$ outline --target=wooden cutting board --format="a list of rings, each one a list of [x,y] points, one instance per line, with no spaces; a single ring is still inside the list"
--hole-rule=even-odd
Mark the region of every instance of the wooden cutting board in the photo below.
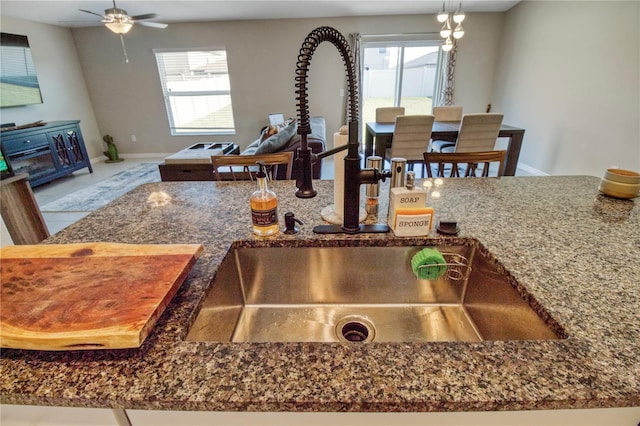
[[[143,342],[187,276],[203,249],[199,244],[167,245],[147,245],[104,243],[8,246],[0,249],[0,347],[24,349],[48,350],[109,349],[139,347]]]

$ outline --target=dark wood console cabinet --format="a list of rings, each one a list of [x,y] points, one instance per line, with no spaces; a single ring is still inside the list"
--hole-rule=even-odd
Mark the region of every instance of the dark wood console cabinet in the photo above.
[[[32,188],[86,167],[93,172],[79,126],[79,120],[74,121],[54,121],[42,126],[2,132],[0,136],[4,155],[16,174],[27,173],[29,182]]]
[[[190,164],[159,164],[158,166],[162,181],[212,181],[216,180],[212,164]]]

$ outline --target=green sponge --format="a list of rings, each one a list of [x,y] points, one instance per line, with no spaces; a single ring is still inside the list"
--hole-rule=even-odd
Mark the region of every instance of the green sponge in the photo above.
[[[413,256],[411,260],[411,266],[414,273],[418,279],[427,280],[434,280],[440,277],[446,273],[447,269],[446,261],[441,252],[435,249],[428,248],[424,248]]]

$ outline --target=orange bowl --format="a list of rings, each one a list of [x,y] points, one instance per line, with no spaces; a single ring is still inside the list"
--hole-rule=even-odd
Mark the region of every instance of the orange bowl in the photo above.
[[[632,171],[621,169],[609,168],[605,173],[604,178],[610,181],[619,182],[629,184],[640,184],[640,173]]]

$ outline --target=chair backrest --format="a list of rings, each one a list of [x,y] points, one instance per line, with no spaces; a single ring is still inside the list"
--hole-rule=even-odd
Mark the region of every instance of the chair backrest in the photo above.
[[[405,107],[381,107],[376,109],[376,122],[381,123],[394,123],[397,116],[405,114]]]
[[[251,155],[220,155],[211,157],[214,172],[218,181],[223,180],[229,180],[224,177],[231,177],[232,180],[253,180],[255,175],[259,168],[256,162],[261,161],[267,166],[268,175],[269,179],[273,179],[277,172],[277,167],[282,166],[286,167],[285,179],[291,179],[291,175],[293,159],[293,151],[284,151],[275,153]],[[229,169],[225,176],[225,171],[218,168],[227,166]],[[238,170],[239,166],[242,169]]]
[[[503,119],[503,114],[487,113],[477,113],[473,114],[465,114],[462,119],[455,147],[454,152],[465,152],[488,151],[494,150],[498,135]]]
[[[391,157],[399,157],[407,159],[409,161],[423,161],[423,154],[427,149],[431,136],[434,119],[434,115],[403,115],[396,117],[395,126],[391,147]]]
[[[481,177],[489,177],[490,163],[499,162],[496,172],[496,176],[503,176],[504,170],[504,162],[506,154],[504,149],[499,151],[476,152],[462,153],[448,153],[426,152],[423,153],[428,178],[433,177],[432,164],[438,164],[436,176],[439,177],[477,177],[477,172],[481,163],[483,164]],[[450,165],[449,176],[445,176],[445,165]],[[465,167],[461,174],[460,167]]]
[[[435,121],[441,122],[454,121],[461,121],[463,114],[463,106],[450,105],[452,106],[441,106],[433,107],[433,114],[435,118]]]

